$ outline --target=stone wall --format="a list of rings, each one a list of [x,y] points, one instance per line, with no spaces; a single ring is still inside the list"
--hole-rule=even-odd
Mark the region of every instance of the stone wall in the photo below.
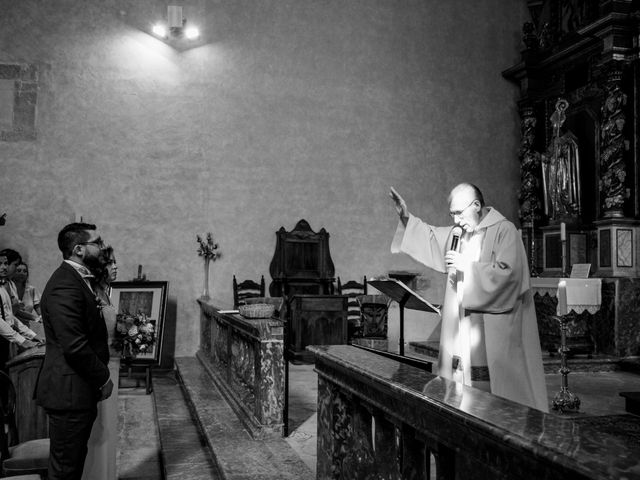
[[[337,274],[344,280],[382,274],[392,269],[421,269],[402,256],[391,256],[389,249],[397,218],[387,193],[389,185],[395,186],[418,216],[448,224],[446,197],[451,186],[463,180],[474,180],[486,193],[486,199],[513,220],[517,213],[519,124],[515,103],[516,89],[503,79],[500,72],[517,60],[521,44],[521,25],[526,19],[526,2],[456,2],[369,0],[216,0],[185,0],[182,5],[189,23],[198,23],[205,36],[194,48],[174,48],[147,34],[150,23],[166,14],[166,3],[160,0],[69,0],[58,2],[0,0],[0,65],[35,65],[38,85],[34,138],[8,138],[0,144],[2,165],[0,213],[7,211],[7,224],[0,229],[0,246],[18,248],[31,265],[32,282],[41,289],[61,259],[55,237],[62,225],[80,218],[99,224],[103,236],[114,246],[122,280],[135,278],[140,263],[148,279],[169,281],[169,310],[174,315],[176,355],[191,355],[197,350],[199,334],[197,298],[202,291],[203,266],[196,254],[195,234],[212,231],[223,256],[211,266],[212,296],[232,299],[232,278],[267,278],[278,228],[290,229],[302,218],[331,234],[330,247]],[[2,108],[7,109],[10,95],[4,90]]]

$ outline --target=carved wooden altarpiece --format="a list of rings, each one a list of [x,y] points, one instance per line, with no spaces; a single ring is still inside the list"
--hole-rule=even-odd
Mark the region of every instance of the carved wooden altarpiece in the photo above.
[[[574,263],[591,263],[597,276],[635,277],[640,275],[637,254],[640,245],[639,146],[637,117],[639,73],[637,35],[640,19],[637,14],[640,5],[637,0],[526,0],[533,20],[523,26],[523,48],[520,62],[503,72],[503,76],[520,86],[519,108],[522,136],[519,158],[521,168],[520,217],[530,256],[532,275],[562,276],[560,254],[560,224],[565,223],[567,237],[567,257]],[[574,139],[579,151],[579,203],[559,214],[551,214],[545,207],[545,189],[543,183],[543,163],[556,160],[549,153],[555,137]],[[559,101],[567,103],[561,121],[554,115]]]

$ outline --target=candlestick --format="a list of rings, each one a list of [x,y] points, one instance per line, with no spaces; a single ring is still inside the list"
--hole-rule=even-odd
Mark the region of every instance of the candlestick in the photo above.
[[[562,241],[566,241],[566,225],[563,221],[560,225],[560,240]]]
[[[562,280],[558,283],[558,289],[557,296],[558,300],[557,315],[563,316],[567,314],[567,306],[566,285],[566,281]]]
[[[538,276],[536,265],[536,257],[535,234],[534,222],[535,214],[535,207],[533,207],[531,211],[530,220],[530,251],[529,256],[530,272],[530,276],[534,277]]]
[[[560,370],[561,378],[561,389],[554,397],[552,404],[553,409],[563,412],[566,410],[578,410],[580,406],[580,399],[568,389],[568,375],[570,371],[567,360],[569,349],[566,344],[566,340],[568,328],[568,324],[566,288],[566,280],[560,280],[558,286],[557,299],[558,297],[557,318],[560,324],[560,331],[561,335],[559,352],[561,356],[561,366]]]

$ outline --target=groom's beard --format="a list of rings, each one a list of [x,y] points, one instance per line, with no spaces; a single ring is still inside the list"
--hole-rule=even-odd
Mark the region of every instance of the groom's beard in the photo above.
[[[86,254],[83,259],[83,263],[84,263],[86,267],[90,269],[94,275],[102,270],[103,266],[103,261],[102,263],[101,255]]]

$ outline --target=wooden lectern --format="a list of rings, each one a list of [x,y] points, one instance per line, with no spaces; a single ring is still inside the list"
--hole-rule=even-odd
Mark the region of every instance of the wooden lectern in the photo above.
[[[400,281],[390,278],[383,278],[379,279],[371,279],[368,284],[374,287],[400,305],[399,322],[399,354],[404,357],[404,309],[407,308],[420,311],[436,313],[440,315],[440,309],[423,298]]]

